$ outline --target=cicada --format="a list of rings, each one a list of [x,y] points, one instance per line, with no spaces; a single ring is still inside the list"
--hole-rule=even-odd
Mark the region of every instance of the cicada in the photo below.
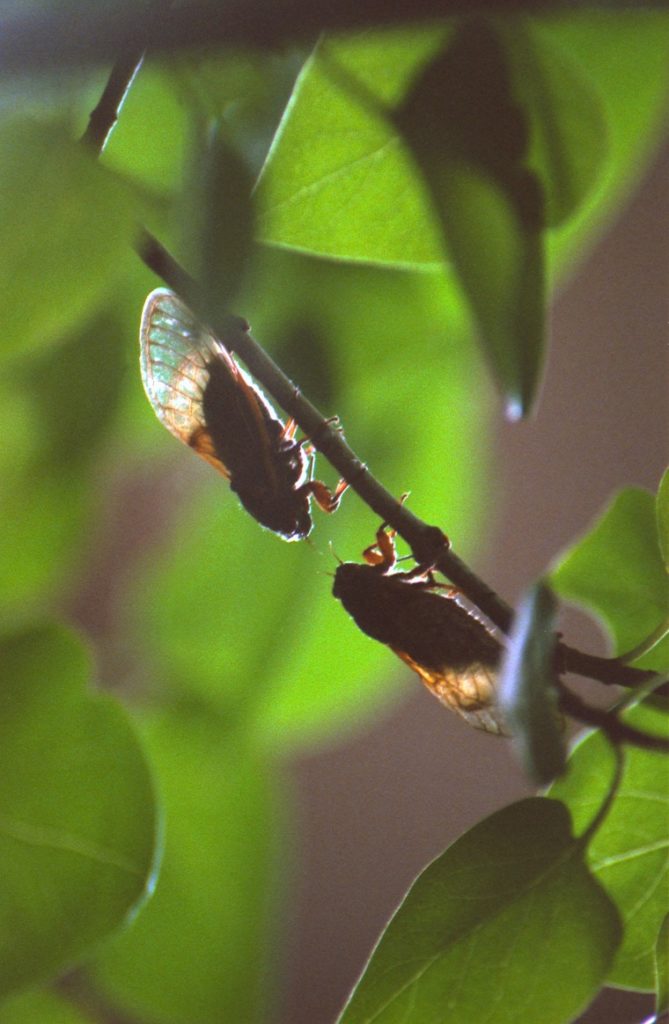
[[[360,630],[377,641],[385,644],[415,672],[440,702],[463,717],[473,726],[491,733],[504,734],[506,730],[496,705],[496,682],[502,651],[501,644],[483,622],[459,602],[452,588],[436,583],[431,572],[420,567],[407,572],[396,571],[393,538],[382,528],[377,534],[377,543],[365,551],[366,563],[341,563],[336,570],[333,591]]]
[[[156,289],[148,296],[143,309],[140,332],[140,361],[143,384],[153,410],[167,429],[226,477],[244,508],[262,525],[288,540],[304,539],[311,530],[310,500],[312,496],[325,511],[335,511],[346,485],[342,480],[333,494],[322,482],[312,479],[309,470],[315,456],[306,454],[304,442],[295,440],[296,424],[291,420],[284,424],[252,378],[241,368],[221,340],[203,326],[178,297],[168,289]]]

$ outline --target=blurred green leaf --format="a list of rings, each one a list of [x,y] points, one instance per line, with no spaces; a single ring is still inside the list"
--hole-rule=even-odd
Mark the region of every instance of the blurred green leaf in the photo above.
[[[193,467],[193,479],[211,484],[194,494],[192,508],[179,513],[179,528],[169,554],[159,564],[147,563],[123,609],[134,635],[148,650],[153,674],[160,684],[182,687],[230,712],[255,721],[264,740],[273,746],[313,743],[389,704],[396,692],[384,680],[384,651],[352,630],[330,592],[336,561],[327,543],[331,539],[340,558],[355,558],[371,542],[378,523],[352,494],[345,496],[340,511],[332,517],[313,509],[314,529],[307,545],[288,545],[260,529],[243,511],[224,481],[184,450],[182,458]],[[448,346],[434,346],[434,337],[443,330],[445,299],[437,279],[337,265],[269,252],[257,293],[243,308],[249,311],[255,333],[271,350],[289,336],[297,315],[321,324],[336,371],[328,380],[333,402],[324,412],[341,414],[343,426],[356,425],[348,437],[386,484],[399,495],[410,486],[421,499],[415,510],[441,524],[462,551],[471,545],[487,511],[481,496],[487,429],[479,366],[465,341],[462,326],[451,315]],[[442,399],[433,393],[434,378],[443,373],[449,377],[449,394]],[[319,459],[316,474],[331,484],[337,481],[333,471]],[[397,428],[391,441],[387,429],[389,409],[395,410]],[[318,359],[312,374],[331,371]],[[302,379],[301,366],[289,367]],[[166,446],[176,445],[166,434]]]
[[[563,772],[566,758],[563,739],[557,712],[557,679],[555,667],[555,635],[556,601],[550,589],[541,581],[526,593],[517,610],[502,665],[499,684],[499,700],[502,713],[511,730],[522,761],[529,776],[537,784],[544,785]]]
[[[656,501],[656,511],[658,540],[665,566],[665,568],[669,573],[669,469],[664,473],[658,489]]]
[[[669,912],[663,920],[658,933],[655,952],[656,1000],[655,1014],[658,1021],[662,1014],[669,1014]]]
[[[604,106],[586,68],[579,66],[572,58],[553,43],[549,34],[541,35],[532,20],[515,18],[496,22],[506,46],[513,86],[513,94],[521,104],[529,123],[527,163],[537,174],[543,186],[546,220],[550,226],[558,225],[573,215],[602,177],[607,157],[607,125]]]
[[[499,381],[512,419],[528,414],[538,383],[544,351],[544,279],[542,230],[544,226],[544,202],[541,182],[526,166],[529,124],[525,110],[515,102],[511,87],[511,70],[502,39],[494,30],[494,22],[479,18],[463,20],[444,48],[420,71],[394,117],[425,177],[443,233],[445,254],[449,252],[482,332],[482,341]]]
[[[228,139],[222,126],[218,123],[210,129],[200,157],[196,180],[191,185],[198,206],[193,238],[199,271],[197,278],[202,285],[204,293],[204,307],[211,323],[233,311],[243,281],[250,268],[254,229],[254,212],[251,200],[253,177],[247,164]]]
[[[45,627],[4,637],[0,646],[3,686],[0,696],[0,855],[3,896],[0,905],[0,991],[3,995],[30,985],[68,966],[94,943],[125,922],[146,897],[155,875],[156,815],[152,784],[142,751],[119,706],[109,698],[86,691],[91,666],[76,637],[59,628]]]
[[[103,162],[105,166],[121,172],[158,195],[174,194],[182,183],[184,160],[187,139],[188,109],[180,93],[178,79],[169,63],[162,64],[146,58],[124,102],[119,120],[105,148]]]
[[[0,130],[0,163],[2,170],[0,197],[0,312],[3,324],[2,350],[14,356],[59,341],[64,334],[80,327],[113,290],[114,284],[125,268],[134,231],[133,204],[125,187],[101,167],[58,126],[28,121],[4,124]]]
[[[667,909],[669,894],[669,776],[666,755],[627,746],[622,781],[606,818],[590,842],[587,854],[588,865],[617,906],[624,922],[624,939],[607,978],[607,983],[633,989],[652,990],[655,986],[654,963],[656,936]],[[591,822],[594,807],[601,803],[609,785],[611,754],[610,746],[600,732],[588,735],[576,746],[569,760],[569,772],[552,786],[550,795],[565,802],[572,813],[575,831],[579,833]],[[649,705],[643,705],[625,714],[626,721],[656,736],[669,734],[667,714]]]
[[[222,1021],[260,1021],[269,982],[267,960],[270,951],[271,921],[276,908],[277,862],[282,806],[276,770],[258,759],[240,734],[234,735],[225,721],[210,711],[190,706],[176,706],[144,722],[144,735],[159,782],[166,814],[165,851],[156,893],[128,931],[109,943],[96,962],[95,977],[107,995],[127,1013],[165,1024],[218,1024]]]
[[[44,992],[29,992],[12,998],[0,1005],[0,1024],[94,1024],[93,1019],[84,1015],[81,1011],[65,999],[55,994]]]
[[[63,341],[57,349],[49,349],[8,368],[0,387],[0,432],[11,441],[0,454],[2,485],[0,492],[0,516],[4,524],[0,536],[0,599],[5,615],[17,612],[24,616],[28,608],[56,588],[61,591],[70,581],[74,555],[88,536],[92,478],[116,413],[127,374],[127,348],[115,314],[106,313]]]
[[[414,1020],[426,1024],[457,1024],[493,1018],[497,1024],[516,1024],[520,1019],[552,1024],[567,1024],[593,998],[602,982],[619,941],[620,927],[614,906],[585,866],[582,848],[571,834],[568,812],[558,801],[535,798],[518,802],[490,816],[458,840],[420,875],[388,926],[339,1021],[343,1024],[371,1021],[390,1024]]]
[[[654,497],[647,491],[637,488],[627,488],[619,493],[592,528],[573,548],[561,556],[551,574],[551,584],[564,598],[594,610],[608,625],[614,637],[617,653],[622,654],[636,647],[654,632],[667,615],[669,585],[658,545]],[[662,672],[669,663],[669,644],[666,639],[638,663]]]

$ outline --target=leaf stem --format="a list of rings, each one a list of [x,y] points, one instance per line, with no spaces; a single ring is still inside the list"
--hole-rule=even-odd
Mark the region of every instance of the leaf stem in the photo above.
[[[587,704],[576,694],[562,686],[559,699],[560,707],[571,717],[583,723],[600,729],[615,746],[625,743],[651,751],[665,753],[669,752],[669,738],[649,734],[635,728],[620,719],[615,711],[596,708]]]

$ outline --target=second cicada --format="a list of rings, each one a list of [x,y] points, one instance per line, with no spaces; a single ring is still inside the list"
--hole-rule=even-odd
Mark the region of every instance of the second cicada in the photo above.
[[[491,733],[504,735],[506,731],[496,703],[496,682],[502,651],[501,644],[482,621],[457,601],[448,588],[437,584],[429,571],[415,570],[403,573],[394,569],[394,551],[390,535],[382,529],[377,535],[377,543],[366,555],[376,549],[381,555],[369,557],[375,564],[341,563],[336,570],[333,592],[360,629],[370,637],[385,644],[415,672],[440,702],[463,717],[473,726]]]

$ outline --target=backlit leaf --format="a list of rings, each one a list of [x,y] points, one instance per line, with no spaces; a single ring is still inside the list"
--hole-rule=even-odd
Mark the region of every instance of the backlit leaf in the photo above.
[[[624,938],[607,978],[609,984],[650,991],[655,988],[655,947],[657,935],[669,905],[669,774],[666,755],[629,746],[625,750],[624,774],[612,806],[588,847],[587,858],[590,869],[616,904],[624,923]],[[607,789],[612,755],[606,739],[598,732],[589,735],[578,744],[569,758],[569,772],[552,786],[550,794],[566,803],[572,813],[577,834],[588,824]],[[649,705],[638,707],[627,713],[626,719],[636,727],[656,735],[669,735],[667,715]]]
[[[582,848],[572,835],[567,810],[557,801],[535,798],[518,802],[492,815],[459,839],[422,873],[391,920],[340,1019],[340,1024],[398,1024],[412,1020],[424,1024],[467,1024],[488,1019],[500,1024],[516,1024],[520,1019],[548,1024],[568,1024],[594,996],[605,976],[621,934],[616,909],[585,866]]]

